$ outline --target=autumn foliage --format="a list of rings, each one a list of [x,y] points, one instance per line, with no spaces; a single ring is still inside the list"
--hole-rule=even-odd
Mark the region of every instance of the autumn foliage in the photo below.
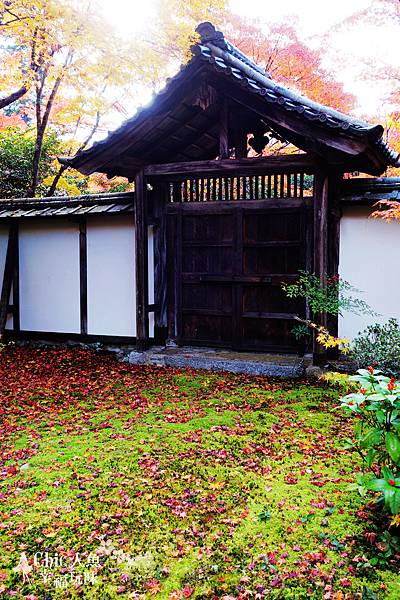
[[[256,21],[244,21],[235,15],[231,15],[224,27],[227,37],[245,53],[266,70],[274,80],[313,100],[346,113],[351,112],[354,107],[355,97],[344,91],[343,86],[322,66],[323,54],[320,50],[313,50],[300,40],[294,27],[284,23],[272,24],[268,30]]]

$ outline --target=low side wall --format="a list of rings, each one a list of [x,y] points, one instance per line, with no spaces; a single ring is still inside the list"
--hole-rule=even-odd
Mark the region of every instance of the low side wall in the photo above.
[[[80,334],[80,277],[79,224],[63,219],[49,219],[20,221],[19,234],[20,331],[68,334]],[[135,232],[131,215],[106,218],[94,217],[87,220],[87,278],[88,334],[101,336],[136,337],[135,236]],[[149,227],[149,301],[154,302],[153,228]],[[8,235],[8,226],[0,225],[0,276],[3,281]],[[149,314],[150,336],[154,336],[154,314]],[[11,315],[7,322],[7,329],[14,329]]]
[[[387,222],[381,219],[370,218],[372,207],[364,206],[353,207],[344,205],[340,231],[340,253],[339,274],[364,293],[357,296],[364,299],[379,316],[355,315],[346,313],[339,319],[339,335],[346,338],[352,339],[369,324],[377,322],[386,322],[391,316],[400,319],[400,222]]]

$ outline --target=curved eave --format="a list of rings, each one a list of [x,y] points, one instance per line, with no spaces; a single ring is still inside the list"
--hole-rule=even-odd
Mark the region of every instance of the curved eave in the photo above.
[[[200,72],[206,70],[228,78],[230,83],[261,97],[272,110],[287,114],[294,125],[302,123],[303,133],[306,126],[310,128],[310,137],[323,146],[335,148],[335,141],[346,139],[353,143],[355,150],[348,154],[349,165],[356,156],[359,163],[359,169],[372,174],[380,174],[389,166],[400,167],[400,155],[393,151],[382,139],[384,129],[380,124],[372,125],[310,100],[273,81],[269,74],[264,72],[247,57],[220,35],[216,41],[208,38],[192,48],[193,57],[166,85],[155,97],[151,104],[138,110],[134,116],[125,122],[105,139],[95,143],[90,149],[79,152],[73,157],[60,157],[59,162],[65,166],[72,167],[87,175],[97,171],[104,172],[111,176],[122,173],[114,171],[113,164],[117,158],[123,156],[131,144],[134,136],[138,137],[146,126],[146,120],[156,119],[160,111],[164,110],[173,97],[178,104],[180,99],[179,92],[180,86],[189,80],[195,81]],[[130,157],[125,169],[132,176],[144,165],[139,157]],[[207,29],[207,35],[216,31],[211,24],[201,24],[198,29],[199,33],[204,25]],[[343,151],[343,161],[345,164],[347,154]]]

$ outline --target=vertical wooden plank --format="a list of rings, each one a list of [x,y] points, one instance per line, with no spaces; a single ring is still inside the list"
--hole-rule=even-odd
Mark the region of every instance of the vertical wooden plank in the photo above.
[[[285,197],[284,182],[285,176],[282,172],[280,175],[280,194],[279,192],[280,198],[284,198]]]
[[[209,177],[207,177],[206,182],[206,201],[210,201],[211,199],[210,181],[211,181]]]
[[[19,274],[20,270],[19,249],[19,225],[17,222],[15,225],[16,230],[15,253],[15,260],[13,274],[12,292],[13,294],[13,329],[17,334],[20,330],[20,291]]]
[[[189,191],[190,197],[189,195],[190,202],[193,202],[193,180],[191,179],[190,178],[188,182],[189,187]]]
[[[167,214],[167,289],[168,335],[166,343],[167,346],[176,346],[177,334],[176,311],[175,313],[176,301],[176,272],[175,268],[176,258],[176,246],[177,242],[176,235],[176,227],[177,219],[176,214]]]
[[[301,172],[300,175],[300,197],[304,197],[304,172]]]
[[[16,222],[9,225],[10,226],[7,247],[6,258],[0,300],[0,339],[3,338],[8,315],[10,295],[14,276],[15,274],[15,266],[17,259],[18,237],[18,225]]]
[[[218,180],[218,200],[221,201],[223,200],[223,182],[222,177],[219,177]]]
[[[212,181],[212,201],[217,201],[217,178],[215,177],[213,177],[211,181]]]
[[[289,172],[287,175],[287,196],[289,199],[292,195],[291,184],[291,175]]]
[[[182,182],[183,188],[183,202],[187,202],[189,201],[188,188],[188,182],[186,179]]]
[[[180,210],[177,215],[176,228],[177,243],[176,247],[175,270],[175,312],[176,334],[176,341],[178,345],[181,343],[182,333],[182,273],[183,251],[182,219],[182,210]]]
[[[231,200],[229,184],[229,181],[227,177],[225,177],[224,180],[224,186],[225,194],[224,198],[226,202],[227,201]]]
[[[329,179],[328,237],[328,254],[327,263],[328,261],[327,271],[330,276],[339,274],[340,229],[341,212],[340,201],[340,183],[344,174],[336,172],[331,172]],[[337,336],[338,334],[338,315],[328,315],[328,328],[331,334]],[[337,349],[334,351],[329,351],[328,356],[336,358],[338,354]]]
[[[80,272],[80,331],[81,335],[87,335],[88,331],[88,311],[87,288],[87,225],[86,220],[79,221],[79,250]]]
[[[146,205],[147,197],[147,184],[142,170],[135,176],[135,240],[136,262],[136,329],[137,349],[140,351],[145,350],[149,344],[148,300],[148,242],[147,209]]]
[[[244,258],[243,251],[243,229],[244,213],[243,208],[238,207],[232,215],[234,231],[233,242],[234,257],[233,274],[235,281],[232,285],[232,328],[233,338],[232,343],[234,349],[240,349],[242,345],[242,331],[243,309],[243,283],[240,282],[243,277],[243,262]]]
[[[296,199],[298,196],[298,173],[294,173],[294,185],[293,194]]]
[[[326,277],[328,270],[328,216],[329,180],[327,171],[322,169],[315,172],[314,185],[314,217],[313,221],[314,229],[314,273],[319,278],[323,285],[326,285]],[[313,351],[314,361],[317,365],[323,363],[326,357],[326,351],[316,341],[316,335],[314,335],[313,346]],[[325,311],[318,315],[318,322],[325,327],[327,326],[327,315]]]
[[[157,183],[154,187],[154,199],[153,206],[155,222],[154,235],[154,299],[156,307],[155,310],[155,339],[163,343],[167,334],[166,328],[168,323],[167,312],[167,250],[166,227],[166,208],[167,202],[165,184],[161,183]]]
[[[220,111],[219,128],[219,155],[220,159],[224,159],[229,158],[229,144],[228,139],[229,117],[229,112],[228,101],[225,96],[222,100]]]

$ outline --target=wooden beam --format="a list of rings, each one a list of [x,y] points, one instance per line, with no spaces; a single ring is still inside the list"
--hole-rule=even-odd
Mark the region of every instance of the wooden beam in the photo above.
[[[87,290],[87,222],[82,220],[79,224],[79,248],[80,270],[80,331],[82,335],[86,335],[88,332],[88,313]]]
[[[314,257],[313,261],[314,273],[320,280],[323,285],[326,286],[326,278],[328,271],[328,221],[329,199],[329,179],[328,172],[323,169],[317,171],[314,178],[314,217],[313,221],[314,229],[313,251]],[[322,364],[326,358],[326,354],[325,349],[321,347],[316,340],[316,333],[313,340],[313,355],[315,364]],[[324,327],[327,327],[327,315],[325,311],[318,315],[318,323]]]
[[[147,187],[146,178],[142,170],[135,176],[135,250],[136,272],[136,329],[137,349],[140,351],[146,350],[149,345],[148,293],[148,242],[147,209],[146,203],[147,197]]]
[[[235,159],[242,159],[247,157],[248,150],[247,147],[247,135],[246,131],[239,126],[234,129],[233,135],[234,139],[233,142],[235,149]]]
[[[287,170],[291,172],[297,172],[304,171],[308,173],[313,173],[315,166],[315,161],[306,154],[292,155],[254,158],[232,159],[183,162],[148,165],[144,169],[144,174],[148,176],[163,176],[191,174],[215,175],[228,174],[236,174],[245,175],[277,173]]]
[[[15,281],[15,268],[18,258],[18,223],[11,223],[10,225],[7,248],[3,279],[0,300],[0,339],[3,339],[7,320],[9,303],[13,281]],[[18,297],[18,290],[17,292],[17,299]],[[15,307],[14,302],[13,305]]]

